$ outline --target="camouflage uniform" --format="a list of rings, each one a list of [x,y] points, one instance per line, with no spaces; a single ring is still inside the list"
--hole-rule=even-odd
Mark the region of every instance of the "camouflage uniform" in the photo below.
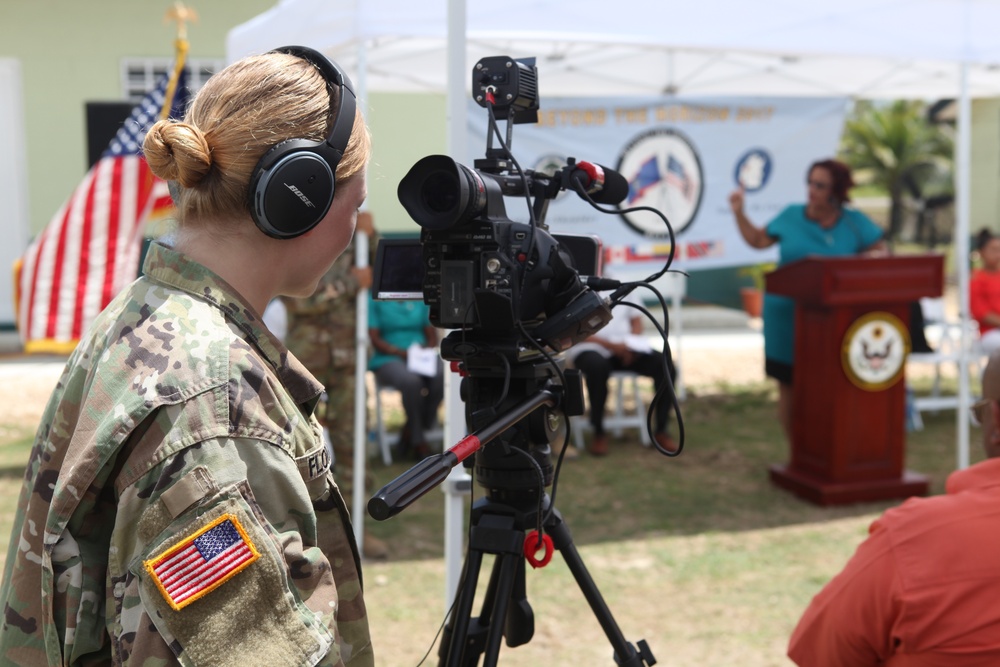
[[[345,499],[352,497],[354,450],[354,421],[356,381],[356,332],[357,316],[356,299],[361,288],[351,269],[355,266],[354,239],[321,280],[313,296],[298,299],[282,297],[287,313],[286,346],[326,388],[327,400],[318,416],[321,423],[327,427],[333,450],[336,477]],[[373,490],[373,479],[368,475],[365,480],[365,491]],[[377,237],[370,240],[371,248],[377,247]]]
[[[322,388],[260,323],[257,315],[217,276],[170,249],[154,243],[144,266],[145,274],[107,307],[72,355],[46,409],[29,460],[0,589],[5,611],[0,632],[0,663],[7,665],[124,665],[130,667],[228,665],[374,665],[357,551],[344,502],[332,476],[314,410]],[[191,569],[177,578],[162,568],[190,555]],[[213,549],[221,543],[237,550],[216,557]]]

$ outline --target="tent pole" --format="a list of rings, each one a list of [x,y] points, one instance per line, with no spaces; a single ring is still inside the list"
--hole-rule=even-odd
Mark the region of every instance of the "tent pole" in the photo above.
[[[369,290],[365,288],[359,290],[356,299],[356,350],[353,478],[351,506],[353,530],[360,553],[364,556],[364,533],[366,498],[365,480],[368,454],[367,449],[367,390],[366,379],[368,356],[368,306]],[[356,90],[358,100],[363,105],[367,99],[366,58],[366,43],[362,38],[358,48],[358,66]],[[368,267],[369,247],[369,239],[366,233],[356,233],[354,239],[355,265],[360,268]]]
[[[467,109],[465,97],[466,62],[466,0],[448,0],[447,53],[447,143],[449,156],[463,164],[467,155]],[[471,486],[471,479],[462,466],[455,466],[441,486],[445,496],[444,552],[445,558],[445,613],[449,613],[460,582],[464,556],[464,498]],[[464,408],[459,392],[460,379],[457,374],[445,371],[445,415],[444,446],[457,442],[466,435]]]
[[[969,466],[970,459],[969,444],[970,430],[968,412],[970,401],[969,355],[970,351],[969,264],[970,193],[971,141],[971,105],[968,88],[968,63],[964,61],[960,65],[960,89],[958,123],[958,143],[956,149],[956,168],[957,186],[956,191],[957,215],[954,245],[956,266],[958,278],[958,298],[961,327],[959,378],[959,406],[956,414],[958,438],[957,447],[957,469],[963,469]]]

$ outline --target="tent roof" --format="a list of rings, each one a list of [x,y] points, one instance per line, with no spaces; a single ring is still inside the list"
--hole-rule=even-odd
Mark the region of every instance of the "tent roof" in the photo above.
[[[837,4],[782,0],[760,0],[751,3],[728,0],[705,0],[684,4],[671,0],[620,0],[612,5],[594,0],[508,0],[504,3],[470,2],[467,8],[467,72],[479,58],[492,55],[538,58],[541,96],[682,94],[693,95],[845,95],[865,97],[954,97],[959,95],[959,62],[969,62],[969,95],[1000,96],[1000,40],[995,37],[1000,21],[1000,0],[838,0]],[[446,46],[447,0],[367,0],[282,0],[277,6],[230,31],[227,47],[229,59],[297,42],[322,50],[356,74],[361,44],[365,47],[367,89],[409,92],[444,92],[447,87]]]

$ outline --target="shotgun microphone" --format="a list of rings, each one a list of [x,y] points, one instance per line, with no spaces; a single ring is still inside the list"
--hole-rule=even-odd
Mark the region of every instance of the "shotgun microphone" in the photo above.
[[[584,192],[596,203],[603,204],[615,205],[621,202],[628,196],[629,188],[627,180],[619,172],[595,163],[581,161],[567,166],[565,178],[569,188],[579,193]]]

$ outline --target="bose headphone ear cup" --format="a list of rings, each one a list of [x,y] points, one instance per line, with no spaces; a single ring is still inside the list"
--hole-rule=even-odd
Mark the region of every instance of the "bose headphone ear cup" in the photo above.
[[[350,139],[355,117],[356,101],[350,80],[335,63],[316,51],[306,47],[290,46],[277,49],[273,53],[287,53],[303,59],[315,66],[325,79],[332,100],[334,90],[339,90],[333,125],[327,138],[319,142],[307,139],[290,139],[279,143],[265,153],[253,170],[248,189],[248,203],[252,219],[260,230],[269,236],[281,239],[295,238],[313,229],[327,214],[334,198],[336,187],[336,169]]]
[[[304,140],[292,140],[277,144],[262,159],[255,172],[255,177],[250,186],[252,216],[259,229],[269,236],[280,239],[297,237],[311,230],[324,218],[332,203],[335,192],[335,178],[334,169],[323,156],[312,150],[315,144]]]

